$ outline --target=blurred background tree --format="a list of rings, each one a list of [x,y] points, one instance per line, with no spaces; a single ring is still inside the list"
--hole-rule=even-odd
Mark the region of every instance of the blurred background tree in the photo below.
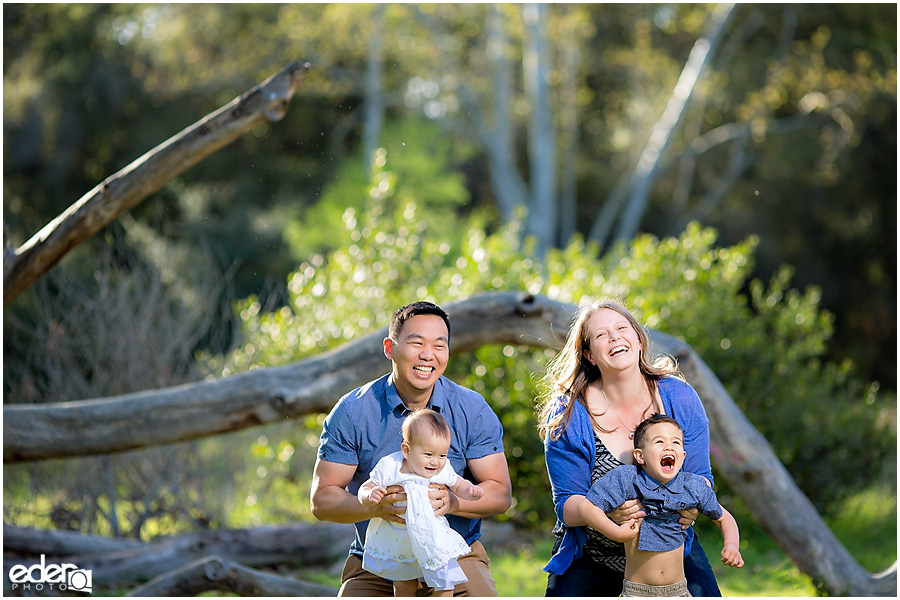
[[[576,231],[591,238],[598,215],[631,172],[666,104],[692,46],[707,28],[711,5],[550,5],[535,28],[517,5],[116,5],[16,5],[4,6],[4,223],[17,246],[106,176],[298,57],[315,65],[283,123],[264,126],[196,166],[132,212],[135,220],[177,240],[212,240],[225,265],[234,264],[234,294],[272,294],[282,303],[284,277],[313,251],[334,248],[326,238],[350,200],[344,193],[322,194],[330,182],[367,179],[366,134],[390,150],[394,173],[403,178],[404,164],[438,155],[459,178],[455,189],[434,190],[420,181],[409,191],[436,213],[483,214],[487,225],[509,222],[517,206],[532,208],[524,233],[536,233],[534,219],[558,224],[538,239],[540,247],[562,246]],[[896,7],[892,5],[739,5],[707,72],[698,83],[682,126],[674,133],[640,223],[640,231],[676,236],[692,218],[719,230],[724,245],[759,235],[756,274],[766,279],[786,263],[795,266],[795,285],[820,287],[823,307],[838,315],[829,357],[850,357],[871,378],[895,388],[896,156]],[[551,135],[554,148],[531,155],[535,140]],[[73,269],[90,264],[87,248],[68,261]],[[529,61],[539,61],[539,83],[529,83]],[[549,195],[553,209],[537,209],[537,196]]]
[[[867,435],[896,420],[894,408],[881,406],[896,391],[896,5],[737,5],[660,158],[635,232],[612,207],[632,202],[635,170],[698,38],[708,34],[715,6],[698,4],[456,5],[237,4],[4,4],[4,227],[16,247],[104,178],[297,58],[314,66],[282,122],[264,125],[189,170],[55,266],[73,282],[98,289],[103,255],[127,271],[136,263],[150,268],[175,306],[199,306],[195,255],[214,256],[228,285],[204,287],[208,333],[188,336],[209,371],[220,374],[296,358],[380,327],[394,306],[419,294],[443,302],[485,289],[527,289],[575,303],[583,293],[626,293],[649,325],[688,339],[732,391],[814,498],[818,486],[834,485],[815,475],[816,444],[805,446],[784,414],[817,423],[811,401],[827,402],[835,423]],[[4,310],[4,402],[58,400],[35,354],[51,333],[41,294],[64,314],[67,298],[53,285],[28,290]],[[459,377],[484,388],[488,400],[513,407],[506,427],[526,428],[533,387],[508,371],[521,350],[502,348],[460,362]],[[728,293],[699,298],[684,281],[707,277],[717,257],[710,234],[728,257],[743,256],[739,279],[721,282],[732,271],[717,271],[710,286]],[[533,431],[521,431],[511,450],[538,461],[516,483],[541,477]],[[350,286],[341,302],[368,302],[366,315],[333,310],[324,296]],[[285,446],[255,441],[258,454],[284,469]],[[331,282],[305,287],[324,267],[335,270]],[[160,372],[190,376],[174,355]],[[881,441],[873,452],[845,450],[855,461],[880,456]],[[288,324],[298,314],[313,315],[315,327]],[[671,243],[687,253],[655,262]],[[541,357],[520,362],[540,373]],[[821,491],[821,507],[841,494]],[[307,431],[289,447],[307,447]],[[614,245],[637,234],[634,244]],[[535,519],[533,505],[521,519]],[[822,443],[837,443],[835,430]]]

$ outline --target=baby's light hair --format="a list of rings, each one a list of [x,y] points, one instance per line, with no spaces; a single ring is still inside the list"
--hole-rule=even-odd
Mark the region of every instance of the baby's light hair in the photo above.
[[[405,419],[402,426],[402,441],[408,445],[412,445],[413,441],[420,438],[424,434],[429,434],[442,439],[451,440],[451,430],[449,425],[445,418],[435,411],[428,409],[421,409],[414,412]]]

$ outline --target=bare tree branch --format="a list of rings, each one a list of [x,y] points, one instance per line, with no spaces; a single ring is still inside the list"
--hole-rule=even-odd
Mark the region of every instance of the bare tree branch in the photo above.
[[[159,189],[172,178],[185,171],[210,154],[225,146],[265,120],[278,121],[285,115],[291,98],[308,73],[309,63],[294,62],[283,70],[153,149],[104,181],[73,204],[15,251],[15,256],[8,259],[4,253],[4,306],[9,303],[73,248]]]
[[[616,240],[629,239],[634,236],[644,212],[651,187],[656,178],[658,168],[664,154],[671,141],[673,133],[683,117],[694,89],[713,57],[735,8],[735,4],[720,4],[714,11],[707,31],[694,45],[662,116],[652,129],[649,142],[643,151],[636,168],[634,183],[623,215],[615,236]]]
[[[82,536],[68,532],[34,530],[4,524],[4,574],[16,563],[29,567],[37,562],[37,556],[54,557],[92,571],[94,584],[104,586],[126,586],[171,572],[193,561],[214,555],[253,567],[272,566],[284,563],[301,566],[329,566],[345,557],[355,533],[354,525],[333,523],[296,523],[244,529],[214,530],[162,538],[149,542],[136,542],[132,540],[105,540],[96,536]],[[13,558],[13,554],[29,558]]]
[[[258,597],[313,597],[336,596],[338,590],[330,587],[296,580],[259,571],[217,556],[208,556],[174,571],[156,577],[147,583],[129,592],[126,596],[150,597],[165,596],[195,596],[207,591],[214,590],[233,592],[241,596]]]

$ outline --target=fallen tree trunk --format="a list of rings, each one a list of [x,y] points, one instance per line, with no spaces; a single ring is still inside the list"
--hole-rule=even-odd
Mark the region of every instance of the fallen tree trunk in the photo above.
[[[300,566],[329,566],[345,557],[355,532],[353,525],[332,523],[295,523],[284,525],[275,525],[249,529],[217,530],[159,539],[151,542],[123,545],[119,549],[108,546],[101,551],[88,550],[82,554],[70,553],[54,555],[46,548],[61,548],[65,552],[84,547],[84,543],[73,544],[73,538],[79,534],[32,530],[8,525],[4,525],[4,573],[8,574],[11,567],[18,564],[28,567],[38,562],[37,556],[46,555],[49,564],[59,557],[81,569],[91,569],[94,584],[102,586],[125,586],[175,571],[188,563],[213,555],[253,567],[292,564]],[[83,536],[91,540],[95,536]]]
[[[277,121],[286,113],[290,100],[309,70],[309,63],[294,62],[280,72],[151,150],[117,173],[109,177],[68,208],[9,256],[4,251],[4,305],[8,305],[17,295],[59,261],[66,253],[126,211],[131,209],[170,180],[266,120]]]
[[[144,547],[145,543],[134,539],[114,538],[92,535],[87,535],[72,531],[58,530],[39,530],[20,527],[4,523],[3,528],[3,555],[12,554],[26,556],[37,556],[41,554],[57,557],[65,557],[75,555],[109,553]]]
[[[311,597],[336,596],[338,589],[261,572],[218,556],[209,556],[169,573],[158,576],[146,584],[131,591],[126,596],[148,597],[171,596],[195,596],[203,592],[214,590],[230,592],[246,597]]]
[[[383,354],[382,341],[387,332],[386,328],[334,350],[288,366],[256,370],[213,381],[204,381],[166,389],[134,393],[115,397],[74,402],[3,406],[3,459],[8,463],[41,459],[102,454],[193,439],[330,410],[341,394],[388,371],[391,365]],[[572,308],[545,298],[511,293],[482,295],[447,306],[453,322],[453,353],[459,353],[493,343],[512,343],[543,347],[559,346],[568,326]]]
[[[4,461],[123,450],[154,443],[165,443],[190,437],[174,438],[167,426],[194,437],[220,432],[224,418],[233,429],[292,416],[327,411],[341,394],[388,370],[381,344],[385,329],[327,353],[286,367],[264,369],[213,382],[205,382],[177,388],[101,400],[52,405],[4,407]],[[830,594],[896,596],[896,565],[874,577],[855,562],[829,530],[806,497],[799,490],[762,435],[748,422],[716,376],[687,345],[659,332],[650,331],[654,353],[664,352],[678,357],[689,382],[695,387],[709,413],[713,464],[740,494],[754,515],[797,566]],[[512,343],[540,347],[561,347],[576,307],[539,296],[502,292],[477,296],[446,306],[453,324],[452,350],[457,353],[490,344]],[[131,424],[142,443],[129,445],[118,432],[123,421]],[[108,427],[115,435],[83,439]],[[55,433],[50,437],[40,434],[43,427]],[[49,454],[40,448],[40,444],[48,444]],[[101,419],[102,429],[93,419]]]
[[[654,333],[654,345],[668,337],[663,344],[676,359],[682,372],[703,400],[710,422],[710,448],[711,458],[716,468],[751,509],[757,520],[801,571],[810,576],[819,588],[834,596],[897,596],[896,562],[887,570],[874,576],[859,565],[830,530],[807,497],[800,491],[764,437],[749,421],[711,370],[688,345],[664,334]]]

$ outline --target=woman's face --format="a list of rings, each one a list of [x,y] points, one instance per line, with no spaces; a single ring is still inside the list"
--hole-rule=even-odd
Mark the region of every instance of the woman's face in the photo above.
[[[601,372],[621,371],[638,365],[640,353],[643,349],[637,333],[628,319],[614,310],[605,307],[594,312],[587,322],[587,330],[589,346],[583,350],[585,357],[593,364],[600,368]]]

